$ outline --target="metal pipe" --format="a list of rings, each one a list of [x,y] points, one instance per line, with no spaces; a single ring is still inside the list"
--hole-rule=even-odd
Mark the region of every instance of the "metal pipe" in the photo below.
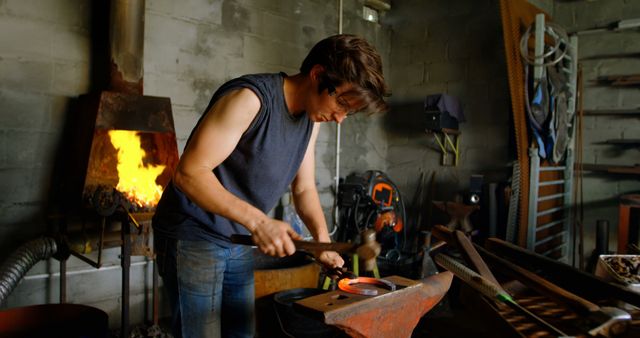
[[[609,245],[609,224],[608,220],[597,220],[596,227],[596,240],[595,251],[597,255],[601,255],[608,254],[609,248],[608,243]]]
[[[333,227],[330,232],[330,236],[334,235],[338,229],[339,215],[339,208],[338,201],[339,191],[340,169],[341,133],[341,124],[337,122],[336,127],[336,132],[335,141],[336,139],[335,154],[336,159],[335,162],[335,181],[334,202],[333,223]],[[342,34],[343,24],[343,0],[338,0],[338,34]]]
[[[143,59],[144,37],[144,24],[145,0],[112,0],[111,5],[110,32],[110,57],[111,65],[110,86],[112,90],[133,95],[143,95]]]
[[[61,276],[59,284],[60,292],[60,303],[63,304],[67,302],[67,292],[66,294],[67,286],[66,288],[67,282],[66,276],[67,274],[67,259],[61,259],[59,264],[60,268],[60,276]]]
[[[121,331],[122,337],[129,337],[129,306],[130,284],[131,249],[130,225],[127,221],[123,222],[121,231],[122,237],[121,262],[122,270],[122,292]]]
[[[56,241],[52,238],[44,237],[27,242],[17,249],[0,267],[0,303],[4,302],[9,295],[20,281],[33,266],[41,260],[47,259],[54,255],[57,251]]]

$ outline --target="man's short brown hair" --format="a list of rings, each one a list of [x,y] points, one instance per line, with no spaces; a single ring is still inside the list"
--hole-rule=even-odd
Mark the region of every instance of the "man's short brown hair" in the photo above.
[[[354,85],[353,90],[344,94],[358,97],[365,103],[358,110],[372,113],[379,112],[384,112],[388,110],[384,97],[389,96],[388,88],[384,81],[381,58],[373,46],[364,39],[355,35],[345,34],[340,34],[323,39],[314,46],[304,60],[300,68],[301,74],[308,74],[314,65],[318,64],[324,67],[325,73],[322,80],[332,86],[338,87],[344,83],[350,83]]]

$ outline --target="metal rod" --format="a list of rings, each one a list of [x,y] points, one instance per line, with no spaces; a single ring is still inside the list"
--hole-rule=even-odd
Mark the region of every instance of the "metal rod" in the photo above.
[[[565,182],[565,180],[555,180],[551,181],[547,181],[539,182],[539,185],[540,187],[543,186],[558,185],[566,183]]]
[[[562,219],[558,220],[541,225],[536,228],[537,233],[539,231],[545,230],[559,224],[561,224],[566,221],[566,217]]]
[[[131,245],[130,230],[129,217],[125,216],[123,219],[121,232],[122,236],[121,263],[122,267],[122,288],[121,333],[121,337],[129,337],[129,283],[131,251]]]
[[[563,198],[568,194],[566,193],[558,193],[560,194],[555,194],[551,195],[543,196],[538,199],[539,202],[556,199]]]

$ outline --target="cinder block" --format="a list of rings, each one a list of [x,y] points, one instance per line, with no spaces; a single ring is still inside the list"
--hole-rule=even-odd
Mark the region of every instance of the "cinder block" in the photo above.
[[[586,87],[586,85],[584,89],[583,100],[583,105],[584,109],[612,108],[620,106],[620,98],[619,96],[620,90],[615,88],[599,86],[600,87]]]
[[[428,63],[435,62],[441,62],[445,61],[447,53],[447,46],[445,43],[435,42],[428,42],[424,43],[409,45],[409,60],[411,63],[420,62],[420,61]]]
[[[636,74],[640,73],[640,59],[628,58],[622,59],[610,59],[604,60],[600,63],[599,76],[618,75],[627,75]]]
[[[452,60],[469,59],[470,54],[468,41],[465,39],[458,40],[449,40],[446,45],[446,50],[447,60]]]
[[[283,65],[292,69],[295,69],[295,72],[290,72],[287,74],[292,75],[298,72],[300,66],[307,55],[310,49],[306,48],[301,48],[294,44],[288,47],[289,52],[284,54],[283,55]]]
[[[605,2],[580,2],[574,3],[575,19],[577,29],[591,29],[591,28],[604,26],[623,17],[623,6],[624,0],[610,0]]]
[[[90,66],[88,62],[79,61],[79,62],[60,63],[56,62],[53,66],[54,73],[53,76],[53,83],[50,92],[55,95],[62,95],[75,96],[89,92],[90,86]]]
[[[400,64],[396,65],[388,78],[391,83],[401,83],[405,85],[419,85],[425,83],[424,63],[420,62],[404,65]]]
[[[195,111],[192,107],[180,106],[173,104],[172,109],[173,114],[176,133],[176,137],[180,140],[186,140],[197,123],[201,116],[202,111]],[[182,147],[178,147],[180,153],[183,149]]]
[[[202,55],[206,57],[213,56],[213,55],[226,56],[241,57],[243,49],[243,38],[241,34],[236,32],[228,32],[217,25],[205,24],[200,24],[196,26],[197,32],[197,38],[192,52],[196,55]]]
[[[52,33],[51,53],[54,58],[68,61],[90,63],[90,46],[91,48],[90,33],[86,30],[80,30],[67,27],[68,26],[58,27],[54,26]]]
[[[188,18],[188,20],[193,21],[209,23],[220,25],[222,22],[222,5],[223,1],[210,1],[189,0],[185,1],[181,1],[179,5],[174,5],[172,9],[171,15],[178,18]]]
[[[278,48],[278,43],[255,36],[244,36],[244,50],[243,55],[246,60],[269,64],[280,65],[283,61],[283,52],[281,48]]]
[[[6,16],[2,16],[0,22],[0,43],[3,47],[0,53],[1,58],[15,58],[19,57],[23,58],[27,57],[31,59],[43,59],[50,58],[52,54],[52,45],[54,34],[49,23],[27,20],[16,17]]]
[[[60,135],[55,133],[31,130],[7,130],[4,134],[7,152],[6,166],[12,168],[50,168],[53,160],[53,154],[55,154]]]
[[[52,83],[53,73],[53,65],[51,62],[29,61],[10,58],[0,59],[0,74],[3,74],[3,80],[0,86],[2,88],[10,88],[14,90],[42,93],[48,92]]]
[[[599,34],[587,34],[581,35],[579,39],[578,50],[579,58],[586,58],[594,56],[598,56],[614,54],[622,52],[625,41],[624,36],[617,33],[601,33]]]
[[[618,192],[617,186],[612,178],[600,175],[597,176],[593,175],[583,176],[583,197],[585,203],[593,202],[610,201],[615,196],[617,196]]]
[[[299,22],[294,21],[290,18],[279,15],[272,14],[267,12],[268,13],[263,13],[263,25],[261,33],[262,38],[282,41],[288,43],[299,44],[304,40],[302,30]]]
[[[640,107],[640,95],[638,95],[638,89],[634,88],[628,88],[630,89],[620,91],[620,108],[635,108]],[[638,118],[634,120],[638,123]]]
[[[19,129],[28,129],[35,128],[40,129],[44,127],[47,121],[47,117],[46,113],[49,109],[49,98],[44,95],[35,93],[16,91],[6,88],[0,90],[0,124],[2,128]]]
[[[435,62],[426,66],[426,70],[428,75],[428,81],[432,83],[441,83],[450,82],[461,81],[466,79],[466,65],[461,62]]]
[[[46,23],[60,24],[72,27],[89,28],[90,11],[91,7],[86,1],[80,0],[68,0],[60,2],[54,1],[46,1],[41,3],[37,3],[37,8],[32,2],[18,1],[7,1],[3,2],[4,11],[9,14],[18,18],[26,18],[30,20],[48,22]]]

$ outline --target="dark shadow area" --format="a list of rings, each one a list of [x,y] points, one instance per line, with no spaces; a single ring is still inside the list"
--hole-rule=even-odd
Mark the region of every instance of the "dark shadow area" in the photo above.
[[[387,130],[391,135],[407,137],[420,137],[424,135],[426,122],[425,124],[424,102],[422,101],[395,103],[391,103],[389,112],[384,115],[384,122]]]

